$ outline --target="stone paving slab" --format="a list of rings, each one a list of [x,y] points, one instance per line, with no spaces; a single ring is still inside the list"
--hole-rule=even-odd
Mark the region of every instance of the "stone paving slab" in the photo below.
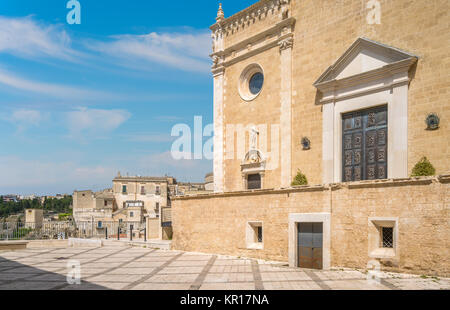
[[[17,289],[40,290],[56,289],[67,290],[239,290],[318,290],[322,289],[345,290],[389,290],[393,289],[430,290],[450,289],[450,279],[444,279],[413,275],[389,273],[382,273],[380,282],[368,281],[365,273],[357,270],[345,269],[326,271],[291,268],[281,263],[207,254],[125,247],[103,247],[95,248],[27,249],[8,252],[0,252],[0,290],[13,290]],[[66,281],[69,261],[76,261],[80,263],[81,285],[71,285]]]

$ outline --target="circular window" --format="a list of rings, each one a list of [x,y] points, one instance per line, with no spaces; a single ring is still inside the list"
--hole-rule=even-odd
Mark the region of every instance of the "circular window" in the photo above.
[[[249,82],[249,87],[250,91],[253,95],[257,95],[261,90],[263,85],[264,79],[264,78],[263,74],[258,72],[252,76]]]
[[[263,87],[264,81],[264,74],[261,66],[256,64],[252,64],[243,71],[239,80],[239,93],[242,99],[246,101],[250,101],[256,98],[261,92]]]

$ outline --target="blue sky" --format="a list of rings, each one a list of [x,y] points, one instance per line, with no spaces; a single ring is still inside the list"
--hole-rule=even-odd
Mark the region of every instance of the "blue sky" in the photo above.
[[[204,127],[213,121],[212,81],[209,55],[211,47],[209,26],[214,23],[219,1],[207,0],[186,1],[98,0],[81,0],[81,25],[69,25],[66,21],[68,0],[1,0],[0,8],[0,194],[41,194],[70,193],[75,189],[101,189],[111,186],[111,179],[119,172],[132,175],[172,175],[183,181],[202,181],[205,174],[212,171],[212,162],[207,160],[175,160],[170,156],[171,145],[176,138],[170,136],[174,124],[185,123],[193,128],[194,115],[202,115]],[[223,5],[227,17],[253,4],[255,0],[224,0]]]

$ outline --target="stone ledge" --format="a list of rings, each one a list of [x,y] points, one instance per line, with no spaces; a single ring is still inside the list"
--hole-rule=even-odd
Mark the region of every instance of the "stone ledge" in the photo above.
[[[186,200],[203,199],[229,197],[250,196],[262,195],[281,194],[287,194],[301,192],[323,191],[344,189],[345,188],[351,189],[366,188],[393,187],[407,186],[411,185],[415,186],[432,184],[433,182],[442,183],[450,183],[450,174],[442,175],[430,177],[419,177],[399,179],[391,179],[355,182],[343,183],[334,183],[325,185],[303,186],[299,186],[287,188],[275,189],[266,189],[246,191],[240,191],[220,193],[215,193],[195,195],[179,197],[173,197],[172,200]]]

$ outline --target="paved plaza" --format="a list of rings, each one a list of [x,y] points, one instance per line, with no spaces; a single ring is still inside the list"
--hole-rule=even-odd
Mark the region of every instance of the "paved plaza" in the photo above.
[[[450,279],[442,279],[422,276],[387,273],[382,273],[382,279],[378,282],[367,281],[367,275],[361,271],[346,269],[324,271],[288,268],[284,264],[247,259],[243,259],[224,256],[128,247],[102,247],[96,248],[29,249],[5,252],[0,252],[0,290],[31,289],[71,290],[84,289],[103,290],[107,289],[124,290],[278,290],[324,290],[361,289],[394,290],[398,289],[429,290],[450,289]],[[67,283],[68,262],[79,262],[82,281],[80,285]]]

